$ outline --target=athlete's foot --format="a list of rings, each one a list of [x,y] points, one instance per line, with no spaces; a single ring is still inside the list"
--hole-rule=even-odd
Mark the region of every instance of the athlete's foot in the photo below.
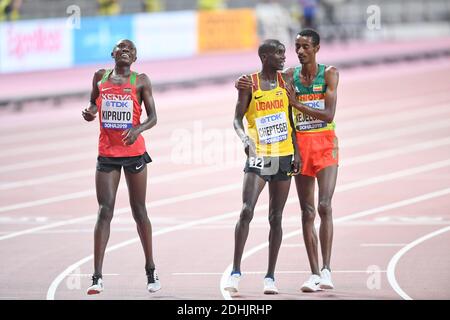
[[[87,293],[88,295],[92,295],[101,293],[104,289],[103,281],[101,276],[92,275],[92,285],[87,289]]]
[[[241,278],[241,273],[232,273],[228,278],[226,285],[224,289],[225,290],[231,293],[236,293],[238,292],[239,282]]]
[[[153,293],[158,291],[161,289],[161,285],[159,279],[159,278],[155,270],[156,269],[151,269],[147,271],[147,290],[151,293]]]
[[[269,277],[265,277],[267,278],[264,278],[264,294],[278,294],[279,292],[276,286],[275,287],[275,282],[273,278]]]
[[[313,292],[320,291],[322,290],[319,285],[320,285],[321,277],[315,274],[312,274],[308,280],[304,282],[301,288],[301,291],[306,292]]]
[[[333,289],[334,287],[334,286],[331,279],[331,271],[325,268],[319,273],[321,273],[321,277],[319,286],[320,286],[321,289]]]

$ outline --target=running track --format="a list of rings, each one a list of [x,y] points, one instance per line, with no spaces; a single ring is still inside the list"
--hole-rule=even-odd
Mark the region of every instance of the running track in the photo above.
[[[241,204],[243,154],[237,150],[232,125],[236,93],[231,84],[155,93],[159,124],[145,135],[149,152],[154,161],[149,167],[148,211],[153,224],[155,260],[164,289],[152,295],[146,292],[143,255],[129,207],[124,180],[119,190],[108,249],[104,263],[105,292],[97,297],[85,296],[92,270],[93,230],[97,208],[94,186],[94,177],[98,124],[82,122],[80,111],[87,101],[68,101],[60,108],[36,105],[28,107],[21,113],[1,113],[3,131],[0,142],[3,151],[0,155],[0,254],[1,258],[0,299],[230,299],[220,288],[232,261],[234,227]],[[450,293],[450,104],[450,58],[407,64],[400,64],[341,72],[336,120],[340,146],[341,163],[333,206],[335,226],[332,260],[333,276],[336,289],[312,294],[301,293],[299,288],[310,272],[300,229],[300,213],[293,182],[283,221],[284,239],[278,260],[276,278],[280,295],[268,296],[262,294],[262,281],[267,263],[267,190],[261,195],[251,227],[242,265],[244,274],[239,299],[450,299]],[[435,286],[437,276],[441,285]]]

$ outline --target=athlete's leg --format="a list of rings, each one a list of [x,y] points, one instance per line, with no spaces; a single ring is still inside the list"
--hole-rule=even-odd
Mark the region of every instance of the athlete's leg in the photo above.
[[[269,248],[268,267],[266,277],[270,277],[274,279],[274,272],[277,260],[279,250],[282,240],[282,214],[289,192],[291,181],[291,179],[284,181],[273,181],[269,182],[269,194],[270,198],[269,205],[269,221],[270,225],[269,242]]]
[[[147,166],[140,173],[131,173],[125,170],[124,170],[129,193],[129,199],[133,217],[136,223],[138,233],[143,247],[145,258],[145,271],[156,268],[153,260],[152,243],[152,227],[148,217],[145,203],[146,201],[147,173]]]
[[[296,187],[301,209],[302,213],[302,222],[303,236],[312,274],[320,275],[318,259],[318,248],[317,244],[318,240],[314,225],[315,215],[314,197],[315,183],[315,179],[316,178],[300,174],[300,175],[295,176]]]
[[[113,215],[117,189],[119,184],[121,174],[120,170],[113,170],[109,172],[104,172],[97,170],[96,173],[96,190],[99,207],[96,225],[95,224],[94,239],[94,276],[102,276],[102,266],[106,247],[110,234],[110,225]]]
[[[243,206],[241,210],[240,216],[235,228],[235,242],[233,266],[233,272],[239,272],[240,274],[241,261],[244,248],[249,232],[249,224],[253,217],[255,206],[259,196],[265,185],[265,180],[258,175],[252,172],[248,172],[244,174],[243,191],[242,195],[243,199]]]
[[[336,164],[332,166],[327,167],[318,172],[317,176],[319,191],[319,195],[318,212],[321,220],[320,225],[319,233],[323,262],[323,268],[330,270],[330,263],[332,246],[333,232],[332,210],[331,203],[336,184],[338,168]]]

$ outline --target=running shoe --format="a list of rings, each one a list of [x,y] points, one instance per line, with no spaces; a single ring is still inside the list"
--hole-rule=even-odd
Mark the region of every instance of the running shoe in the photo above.
[[[93,275],[92,278],[92,285],[87,289],[87,293],[88,295],[92,295],[101,293],[104,289],[104,287],[102,277]]]
[[[318,275],[315,274],[312,274],[308,280],[304,282],[301,288],[301,291],[306,292],[314,292],[323,290],[319,287],[321,279]]]
[[[224,289],[225,290],[231,293],[237,293],[238,291],[239,282],[241,278],[241,274],[239,273],[234,273],[230,275],[227,281],[227,283]]]
[[[147,290],[151,293],[153,293],[158,291],[162,288],[161,287],[160,281],[158,275],[155,270],[156,269],[150,269],[147,273]]]
[[[331,279],[331,271],[325,268],[321,271],[321,277],[319,286],[323,289],[333,289],[334,287],[334,286]]]
[[[276,286],[275,287],[275,282],[273,278],[267,277],[265,278],[264,279],[264,294],[278,294],[278,290]]]

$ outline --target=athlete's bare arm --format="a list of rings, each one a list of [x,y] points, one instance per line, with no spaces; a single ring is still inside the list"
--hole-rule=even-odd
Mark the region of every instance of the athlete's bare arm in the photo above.
[[[98,85],[97,84],[102,78],[105,72],[105,69],[101,69],[96,72],[95,72],[92,83],[92,86],[90,98],[90,103],[89,107],[83,110],[82,113],[83,118],[87,121],[92,121],[96,118],[96,114],[98,110],[96,103],[96,100],[99,95]]]
[[[312,108],[298,101],[296,97],[294,86],[292,85],[287,88],[288,95],[290,103],[293,107],[304,113],[331,124],[334,118],[336,108],[337,96],[337,90],[339,78],[339,74],[337,69],[333,66],[329,66],[325,71],[325,82],[327,86],[327,89],[325,93],[325,110],[320,110]]]
[[[300,173],[301,163],[301,158],[296,138],[296,132],[294,123],[293,118],[293,114],[292,107],[293,106],[289,105],[289,120],[292,130],[292,139],[294,150],[293,168],[292,175],[296,175]],[[293,71],[289,71],[293,68],[290,68],[288,69],[282,73],[283,78],[285,82],[288,87],[293,83]]]
[[[235,130],[240,139],[243,143],[245,152],[248,156],[250,151],[251,154],[255,153],[255,144],[251,139],[245,132],[243,122],[243,118],[248,108],[249,104],[251,100],[251,89],[238,89],[238,99],[236,105],[235,114],[233,124]]]
[[[149,129],[156,125],[157,121],[157,117],[156,113],[155,104],[152,93],[152,88],[150,80],[146,74],[143,73],[138,75],[137,80],[137,90],[138,100],[140,103],[144,102],[145,110],[146,108],[147,117],[139,126],[133,127],[129,129],[124,131],[123,136],[124,136],[123,140],[126,145],[130,145],[134,143],[139,135],[144,131]]]

